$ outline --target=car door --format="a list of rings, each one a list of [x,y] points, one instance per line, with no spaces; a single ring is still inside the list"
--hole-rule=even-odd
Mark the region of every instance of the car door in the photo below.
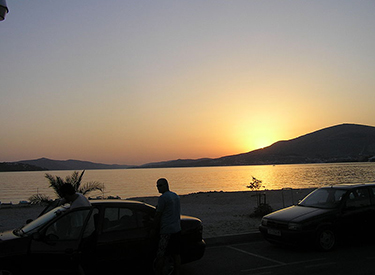
[[[117,207],[106,207],[103,214],[102,227],[101,231],[98,236],[96,251],[96,259],[103,266],[115,268],[123,268],[127,266],[136,264],[145,265],[150,261],[150,257],[154,256],[156,252],[156,244],[157,238],[152,223],[153,217],[146,211],[129,206],[121,206]]]
[[[371,209],[369,213],[369,225],[374,232],[375,228],[375,187],[372,186],[369,188],[371,200]]]
[[[361,187],[350,191],[346,199],[342,213],[340,228],[346,235],[348,237],[358,237],[363,235],[363,233],[368,233],[370,228],[371,218],[374,210],[371,202],[369,190],[365,187]]]
[[[58,274],[68,274],[72,271],[76,271],[81,268],[82,252],[82,242],[92,236],[95,230],[94,219],[94,215],[98,210],[93,211],[92,207],[74,209],[62,214],[55,219],[43,228],[37,233],[33,235],[30,245],[29,251],[30,265],[31,270],[36,270],[41,273]]]

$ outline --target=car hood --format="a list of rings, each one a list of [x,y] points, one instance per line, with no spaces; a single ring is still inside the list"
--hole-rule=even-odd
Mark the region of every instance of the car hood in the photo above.
[[[273,220],[275,220],[287,222],[297,222],[325,214],[332,211],[332,209],[323,209],[310,207],[300,206],[296,205],[298,206],[293,206],[279,210],[270,214],[269,214],[264,217]]]

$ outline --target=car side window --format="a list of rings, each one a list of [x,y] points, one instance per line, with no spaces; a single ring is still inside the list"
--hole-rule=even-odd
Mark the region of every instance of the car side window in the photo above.
[[[349,208],[358,208],[367,206],[371,205],[370,195],[367,189],[365,188],[359,188],[361,189],[357,189],[350,192],[348,198],[346,202],[346,207]]]
[[[81,210],[69,212],[48,226],[46,230],[45,235],[49,238],[57,241],[60,240],[74,240],[79,238],[85,221],[91,209],[84,209],[86,210]]]
[[[152,219],[148,214],[142,211],[128,208],[106,208],[104,214],[103,228],[103,232],[109,232],[113,231],[135,229],[145,227],[149,225]]]

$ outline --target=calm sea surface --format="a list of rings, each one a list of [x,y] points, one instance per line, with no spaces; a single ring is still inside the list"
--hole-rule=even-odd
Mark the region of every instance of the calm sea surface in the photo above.
[[[172,190],[180,194],[185,194],[209,191],[241,191],[250,190],[246,187],[254,176],[262,181],[266,189],[296,188],[320,187],[324,185],[359,182],[368,182],[375,181],[375,163],[339,163],[335,164],[316,164],[245,166],[218,167],[184,168],[140,169],[106,170],[86,170],[82,182],[97,181],[105,183],[105,195],[119,196],[123,198],[142,196],[158,196],[155,185],[157,178],[164,177],[168,179]],[[48,195],[53,199],[55,195],[44,176],[46,172],[1,172],[0,177],[0,201],[4,203],[17,203],[22,200],[27,200],[33,194],[40,193]],[[48,171],[48,173],[65,178],[67,175],[71,175],[73,171]],[[99,193],[92,193],[91,196],[102,195]]]

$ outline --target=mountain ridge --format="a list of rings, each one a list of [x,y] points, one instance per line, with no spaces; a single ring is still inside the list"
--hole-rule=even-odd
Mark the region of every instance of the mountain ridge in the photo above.
[[[18,161],[18,163],[27,164],[40,167],[44,169],[51,170],[80,170],[101,169],[125,169],[131,167],[128,165],[106,164],[90,162],[89,161],[73,160],[72,159],[66,160],[54,160],[43,157],[38,159],[32,160],[26,160]]]
[[[269,146],[264,148],[254,150],[249,152],[212,159],[186,160],[163,162],[161,167],[158,163],[151,163],[140,166],[144,168],[179,167],[198,166],[223,166],[246,165],[285,164],[314,163],[362,161],[372,160],[370,159],[375,156],[375,127],[364,125],[345,123],[321,129],[289,140],[283,140],[276,142]]]
[[[137,166],[131,165],[103,164],[77,160],[53,160],[46,158],[41,158],[33,160],[25,160],[11,163],[14,170],[14,163],[32,166],[34,170],[39,167],[43,170],[78,170],[101,169],[153,168],[190,167],[219,166],[252,165],[287,164],[312,163],[343,162],[371,161],[375,161],[375,127],[371,126],[356,124],[345,123],[324,128],[289,140],[284,140],[278,141],[267,147],[243,153],[216,158],[182,159],[149,163]]]

